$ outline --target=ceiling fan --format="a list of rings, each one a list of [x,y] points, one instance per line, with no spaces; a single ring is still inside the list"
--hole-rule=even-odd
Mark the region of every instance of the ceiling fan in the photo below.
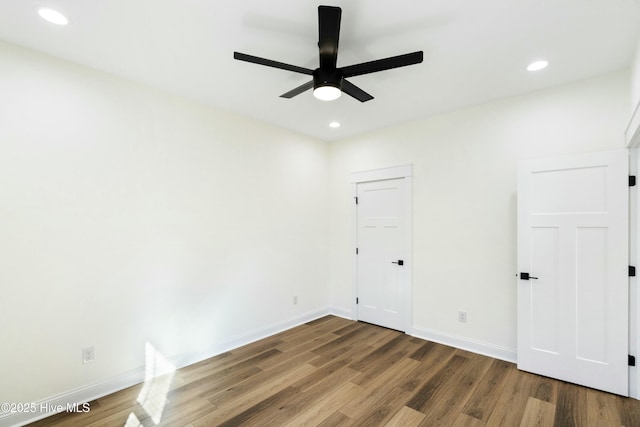
[[[313,70],[237,52],[234,52],[234,59],[313,76],[312,80],[280,96],[284,98],[291,98],[313,88],[315,97],[324,100],[335,100],[343,92],[362,102],[370,101],[374,97],[345,79],[347,78],[386,70],[421,63],[423,59],[423,52],[419,51],[344,67],[337,68],[337,59],[341,17],[341,8],[329,6],[318,6],[319,34],[319,68]]]

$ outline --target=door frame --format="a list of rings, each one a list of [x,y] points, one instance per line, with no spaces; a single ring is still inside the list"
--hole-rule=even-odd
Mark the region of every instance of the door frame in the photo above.
[[[404,297],[403,309],[404,313],[403,320],[405,333],[411,335],[413,331],[412,314],[413,299],[412,284],[412,218],[413,214],[412,197],[412,164],[399,166],[355,172],[351,173],[351,181],[353,201],[357,196],[357,186],[362,183],[393,179],[405,179],[405,187],[406,225],[403,239],[406,256],[405,263],[405,280],[403,293]],[[358,260],[356,251],[358,240],[357,213],[357,207],[354,201],[352,213],[352,237],[353,241],[352,276],[352,311],[354,320],[359,320],[358,307],[356,300],[358,293]]]
[[[640,198],[637,193],[637,186],[635,187],[630,187],[629,200],[629,265],[639,267],[640,265],[640,240],[639,236],[640,230]],[[640,343],[638,337],[640,330],[640,293],[638,290],[638,277],[629,277],[629,354],[636,356],[637,360],[640,355]],[[640,401],[640,369],[637,367],[629,367],[629,396]],[[640,167],[640,137],[635,145],[628,146],[630,154],[630,158],[629,171],[630,175],[636,176]]]

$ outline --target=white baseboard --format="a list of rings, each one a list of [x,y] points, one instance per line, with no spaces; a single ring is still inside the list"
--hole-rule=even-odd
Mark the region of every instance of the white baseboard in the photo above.
[[[335,316],[344,318],[348,320],[354,320],[351,310],[334,307],[330,307],[330,314]]]
[[[433,330],[418,327],[414,327],[405,332],[412,336],[426,340],[431,341],[480,354],[517,364],[517,356],[516,349],[499,346],[489,343],[464,337],[448,334]],[[350,320],[355,320],[351,310],[334,307],[330,307],[330,314]]]
[[[0,414],[0,427],[18,427],[55,414],[58,407],[64,408],[78,404],[81,408],[82,404],[116,392],[145,381],[145,367],[143,366],[118,375],[110,379],[56,395],[34,403],[35,411],[26,413],[6,413]],[[338,313],[334,313],[329,307],[303,314],[287,320],[268,325],[250,332],[237,339],[218,344],[204,351],[193,353],[185,353],[169,358],[170,362],[178,369],[198,362],[289,329],[330,314],[345,317]]]
[[[448,334],[432,330],[414,327],[411,335],[423,339],[450,346],[475,353],[510,362],[517,363],[517,356],[516,349],[499,346],[489,343],[464,337]]]

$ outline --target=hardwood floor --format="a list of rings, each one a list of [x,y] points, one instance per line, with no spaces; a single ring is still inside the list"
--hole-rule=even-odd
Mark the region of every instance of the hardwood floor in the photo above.
[[[167,375],[91,402],[91,409],[88,413],[59,414],[32,424],[36,426],[153,426],[158,424],[168,426],[384,426],[580,426],[640,426],[640,401],[621,397],[519,371],[513,364],[426,341],[373,325],[328,316],[179,370],[173,375]]]

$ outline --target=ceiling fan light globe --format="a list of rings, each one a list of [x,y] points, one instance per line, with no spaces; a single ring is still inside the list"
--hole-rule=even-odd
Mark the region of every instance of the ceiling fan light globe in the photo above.
[[[338,87],[327,85],[323,86],[319,86],[314,89],[313,93],[316,98],[320,100],[327,101],[331,101],[335,100],[340,97],[342,92]]]

